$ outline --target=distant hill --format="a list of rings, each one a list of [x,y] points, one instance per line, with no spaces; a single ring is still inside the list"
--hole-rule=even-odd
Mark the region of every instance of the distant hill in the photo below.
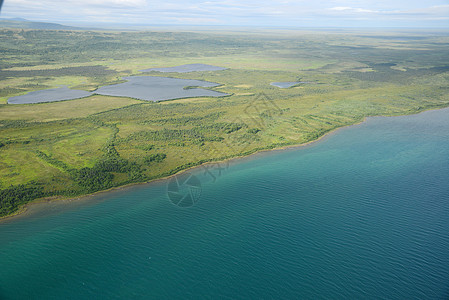
[[[0,28],[8,28],[31,29],[39,29],[62,30],[81,30],[92,29],[90,28],[75,27],[63,25],[55,23],[40,22],[30,21],[22,18],[2,19],[0,17]]]

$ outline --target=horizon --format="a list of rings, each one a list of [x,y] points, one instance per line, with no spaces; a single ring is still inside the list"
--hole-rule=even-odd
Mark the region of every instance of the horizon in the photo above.
[[[216,30],[220,31],[224,30],[239,31],[245,32],[248,31],[268,30],[279,31],[293,31],[340,32],[356,31],[364,32],[369,31],[390,32],[401,31],[419,32],[423,31],[438,32],[448,32],[449,28],[443,27],[378,27],[374,26],[360,27],[341,26],[339,27],[313,26],[275,25],[270,26],[258,25],[213,25],[191,24],[143,24],[121,23],[94,23],[96,22],[83,23],[77,22],[77,23],[58,21],[34,20],[19,18],[9,18],[0,16],[0,21],[6,21],[30,23],[43,24],[51,24],[65,26],[70,30],[70,26],[76,30],[100,30],[113,31],[117,30],[132,31],[161,30],[190,31],[211,31]]]

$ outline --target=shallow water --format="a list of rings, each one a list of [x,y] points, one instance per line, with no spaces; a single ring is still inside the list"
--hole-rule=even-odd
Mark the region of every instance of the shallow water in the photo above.
[[[306,147],[262,153],[228,164],[212,165],[189,171],[201,184],[201,193],[195,193],[195,206],[181,208],[173,204],[167,194],[173,187],[162,181],[100,196],[93,201],[77,205],[58,206],[29,216],[0,223],[0,299],[263,299],[449,299],[449,108],[410,116],[387,118],[371,118],[363,124],[347,128]]]
[[[37,91],[22,95],[9,98],[8,103],[13,104],[22,104],[33,103],[52,102],[66,100],[71,100],[90,96],[95,94],[111,96],[129,97],[142,100],[151,101],[157,101],[196,97],[216,97],[227,96],[228,94],[196,87],[215,87],[220,85],[212,82],[197,80],[180,79],[165,77],[141,76],[123,77],[128,82],[112,85],[104,86],[97,89],[94,93],[78,90],[73,90],[66,87]],[[195,87],[186,89],[185,87]]]
[[[162,72],[169,72],[184,73],[200,71],[214,71],[225,70],[226,68],[215,66],[204,64],[186,64],[184,65],[177,66],[173,67],[153,68],[152,68],[141,70],[139,71],[144,72],[149,72],[153,71]]]
[[[100,87],[95,93],[103,95],[128,97],[150,101],[156,101],[205,96],[210,97],[216,97],[225,96],[229,94],[198,88],[193,88],[185,89],[185,87],[212,87],[219,86],[219,84],[211,82],[196,80],[181,79],[164,77],[144,76],[133,76],[124,78],[127,82],[118,84]]]
[[[296,81],[298,82],[274,82],[270,83],[270,85],[275,86],[281,88],[289,88],[299,84],[309,84],[313,82],[300,81]]]
[[[60,101],[76,99],[90,96],[93,94],[86,91],[69,89],[67,86],[58,88],[34,91],[27,94],[8,98],[8,104],[29,104]]]

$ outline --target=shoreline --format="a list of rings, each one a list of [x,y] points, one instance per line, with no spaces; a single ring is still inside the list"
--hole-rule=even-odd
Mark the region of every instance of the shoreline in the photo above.
[[[372,116],[366,117],[362,120],[360,122],[336,128],[327,132],[316,139],[305,143],[300,144],[288,145],[277,148],[257,150],[256,152],[246,155],[240,155],[222,160],[205,162],[198,165],[186,168],[170,175],[143,182],[132,183],[120,186],[114,187],[108,189],[74,197],[54,196],[36,199],[21,206],[15,213],[6,216],[0,217],[0,224],[6,221],[15,220],[19,218],[25,218],[34,214],[29,210],[32,208],[56,203],[60,204],[78,202],[87,201],[93,198],[98,198],[103,195],[107,195],[135,187],[140,186],[159,183],[167,180],[175,176],[193,169],[201,168],[209,164],[214,164],[226,162],[231,162],[249,158],[253,156],[276,151],[282,151],[294,149],[299,149],[304,147],[311,146],[316,143],[321,142],[325,139],[335,134],[339,131],[352,127],[361,125],[371,118],[384,118],[406,116],[415,115],[430,111],[448,108],[448,107],[441,107],[437,108],[432,108],[415,113],[410,114],[387,116]]]

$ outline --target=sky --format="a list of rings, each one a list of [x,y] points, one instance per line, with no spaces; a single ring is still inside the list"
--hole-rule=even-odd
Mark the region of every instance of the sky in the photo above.
[[[90,24],[99,23],[106,24],[165,25],[252,26],[311,27],[403,27],[426,28],[430,27],[449,28],[449,0],[298,0],[294,1],[286,0],[275,1],[263,0],[207,0],[203,1],[185,0],[69,0],[4,0],[0,18],[23,18],[35,21],[55,22],[65,24]]]

